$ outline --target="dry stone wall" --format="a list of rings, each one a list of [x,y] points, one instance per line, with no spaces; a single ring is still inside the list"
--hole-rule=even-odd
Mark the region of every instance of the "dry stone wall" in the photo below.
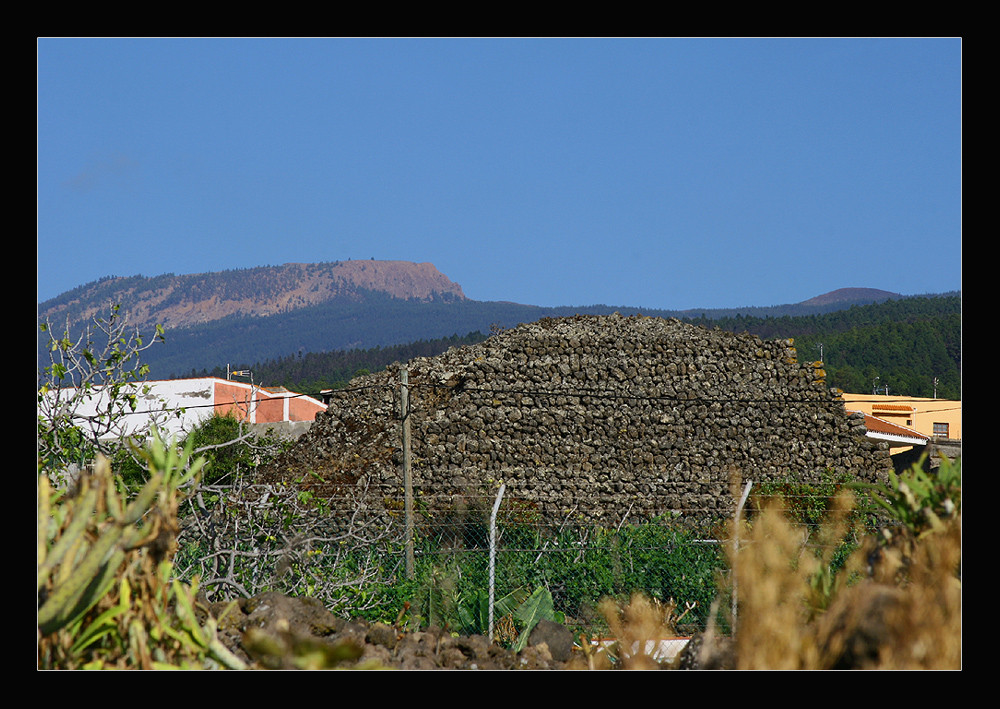
[[[884,478],[891,465],[886,447],[864,438],[864,418],[848,415],[816,364],[799,365],[791,340],[763,341],[754,336],[706,329],[670,319],[615,315],[546,319],[495,334],[485,342],[408,362],[413,481],[425,499],[457,505],[477,494],[491,496],[502,479],[510,497],[550,517],[572,513],[605,524],[669,514],[702,518],[727,514],[732,508],[731,481],[763,481],[793,477],[817,481],[825,471],[849,472],[869,481]],[[285,475],[309,472],[339,487],[379,489],[365,504],[392,506],[400,497],[386,494],[386,490],[401,490],[401,429],[398,398],[399,368],[354,380],[277,467]]]

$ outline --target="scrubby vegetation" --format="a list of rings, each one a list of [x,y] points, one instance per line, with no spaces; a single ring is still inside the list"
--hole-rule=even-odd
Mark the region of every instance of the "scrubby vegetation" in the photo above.
[[[580,538],[517,539],[532,550],[500,554],[493,629],[496,641],[517,651],[524,648],[528,632],[539,619],[560,621],[576,631],[578,667],[636,668],[654,666],[652,654],[632,649],[687,628],[698,631],[697,657],[687,658],[694,666],[750,669],[893,668],[961,668],[961,466],[945,461],[933,477],[916,468],[878,489],[844,485],[833,494],[821,524],[801,524],[815,512],[777,504],[759,505],[736,531],[739,545],[701,548],[695,557],[677,529],[643,526],[606,532],[570,554],[539,555],[544,544],[572,547]],[[212,555],[184,520],[183,506],[210,489],[194,485],[204,463],[161,447],[147,454],[151,480],[131,501],[122,497],[105,460],[71,492],[51,494],[45,476],[39,475],[39,667],[252,667],[217,640],[217,620],[207,613],[209,602],[242,597],[236,587],[179,568]],[[384,547],[396,557],[381,556],[380,576],[372,575],[374,556],[342,545],[286,544],[282,578],[269,575],[251,596],[269,590],[323,598],[323,606],[407,633],[437,626],[458,635],[487,634],[486,555],[480,550],[445,554],[435,540],[426,539],[413,580],[401,577],[400,548]],[[270,560],[258,565],[246,556],[241,583],[274,564],[265,542],[249,528],[243,549]],[[857,510],[851,492],[882,509],[878,532],[858,537]],[[295,529],[305,508],[288,509],[270,527],[277,541],[285,527]],[[595,647],[588,641],[596,635],[619,641]],[[340,604],[329,602],[334,589],[340,593]],[[673,570],[652,576],[654,566]]]
[[[53,490],[46,475],[38,475],[37,545],[38,663],[40,669],[150,669],[220,667],[241,668],[245,665],[216,639],[216,620],[197,611],[197,584],[185,584],[174,578],[172,562],[176,544],[177,509],[183,488],[192,485],[204,461],[191,461],[189,451],[181,454],[156,441],[147,452],[150,479],[133,498],[122,494],[106,459],[99,456],[91,473],[80,477],[75,491]]]
[[[741,548],[731,562],[739,593],[739,612],[735,635],[734,665],[741,669],[961,669],[961,466],[944,460],[933,484],[924,486],[927,477],[918,466],[884,487],[872,490],[871,499],[890,512],[875,534],[867,536],[839,570],[832,569],[830,553],[849,530],[850,501],[841,497],[817,535],[825,542],[814,549],[809,543],[815,536],[805,536],[781,509],[770,508],[739,533]]]
[[[789,480],[762,490],[733,528],[712,530],[719,544],[705,544],[704,530],[676,527],[668,517],[654,523],[606,528],[565,526],[549,531],[517,509],[501,519],[493,623],[488,613],[488,560],[483,518],[466,517],[458,530],[422,529],[414,575],[405,576],[399,532],[367,527],[362,520],[332,520],[327,502],[304,487],[252,485],[252,471],[273,451],[235,433],[232,420],[212,420],[181,445],[156,438],[112,464],[82,430],[69,428],[64,419],[40,418],[37,487],[37,657],[41,669],[251,668],[352,666],[360,654],[320,636],[305,643],[284,643],[262,634],[223,635],[221,628],[240,601],[272,591],[313,600],[323,608],[381,625],[395,635],[435,626],[456,634],[493,633],[492,640],[515,651],[523,651],[530,631],[543,620],[561,622],[575,631],[578,651],[566,667],[613,668],[661,667],[646,644],[685,629],[698,631],[681,663],[690,667],[750,669],[961,669],[961,464],[944,459],[933,473],[919,465],[882,485],[863,485],[834,474],[816,487]],[[66,476],[66,461],[89,463],[78,477]],[[118,373],[134,352],[127,349],[113,359]],[[50,379],[39,391],[40,402],[58,383]],[[55,343],[65,357],[73,353],[73,342]],[[592,634],[615,640],[592,645]],[[83,356],[81,363],[100,366],[99,359]]]

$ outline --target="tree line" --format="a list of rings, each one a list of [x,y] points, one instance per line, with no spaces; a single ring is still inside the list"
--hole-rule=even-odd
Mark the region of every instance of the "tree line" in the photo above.
[[[235,369],[250,369],[253,374],[254,381],[267,386],[283,386],[294,391],[315,395],[324,389],[344,389],[354,377],[379,370],[398,362],[404,362],[417,357],[431,357],[442,353],[451,347],[470,345],[483,341],[487,336],[477,331],[461,336],[454,334],[448,337],[422,340],[400,345],[321,352],[300,352],[286,357],[269,359],[252,365],[241,365]],[[225,369],[218,368],[193,372],[191,376],[207,376],[226,377]]]
[[[951,295],[900,299],[827,313],[802,316],[759,317],[740,315],[717,318],[683,318],[688,323],[735,332],[748,332],[764,339],[794,338],[799,362],[823,361],[829,385],[854,393],[867,393],[875,388],[881,393],[961,400],[961,296]],[[238,369],[252,369],[255,381],[270,385],[280,385],[299,392],[315,394],[324,389],[344,388],[356,374],[380,370],[394,363],[441,354],[451,347],[479,343],[488,336],[477,329],[469,334],[418,340],[406,344],[315,352],[300,350],[295,354],[232,366]],[[191,376],[225,376],[224,368],[192,372]]]
[[[865,393],[876,390],[880,393],[961,400],[962,341],[961,295],[945,295],[892,300],[877,304],[858,306],[830,313],[795,317],[758,318],[742,316],[714,319],[691,319],[693,323],[736,332],[746,331],[766,339],[790,337],[794,339],[799,361],[823,361],[829,384],[852,393]]]

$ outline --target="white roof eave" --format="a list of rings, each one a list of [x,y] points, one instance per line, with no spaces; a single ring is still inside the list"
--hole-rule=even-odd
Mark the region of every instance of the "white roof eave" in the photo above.
[[[868,431],[865,436],[873,439],[906,444],[911,445],[925,445],[929,442],[929,438],[914,436],[908,436],[878,432]]]

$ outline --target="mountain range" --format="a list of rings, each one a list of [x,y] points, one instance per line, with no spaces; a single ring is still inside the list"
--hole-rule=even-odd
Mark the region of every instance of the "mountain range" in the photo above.
[[[907,297],[886,291],[866,288],[843,288],[799,303],[779,306],[675,311],[608,305],[545,307],[494,301],[475,301],[466,297],[461,287],[431,264],[400,261],[348,261],[310,264],[295,263],[190,275],[107,277],[73,289],[38,305],[38,319],[60,330],[65,324],[71,329],[105,311],[109,303],[120,303],[131,323],[145,333],[158,323],[166,330],[166,342],[143,353],[154,378],[168,378],[236,363],[253,363],[297,353],[380,347],[507,327],[547,317],[615,312],[679,318],[716,318],[737,316],[772,317],[817,314]]]

